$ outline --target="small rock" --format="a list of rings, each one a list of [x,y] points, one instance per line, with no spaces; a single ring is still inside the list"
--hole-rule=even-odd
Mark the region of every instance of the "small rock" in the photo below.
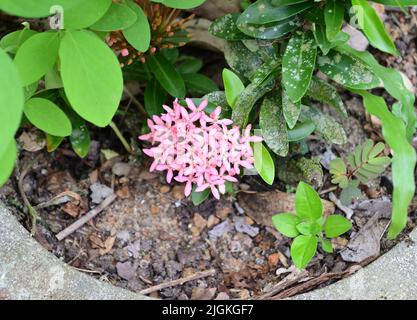
[[[136,272],[137,266],[137,264],[135,263],[127,262],[121,263],[123,262],[118,262],[116,265],[117,272],[120,277],[126,280],[130,280],[134,278]]]
[[[164,194],[168,193],[170,191],[170,187],[166,185],[165,185],[160,188],[160,192]]]
[[[277,253],[280,261],[283,266],[287,268],[288,268],[290,264],[289,263],[287,258],[282,252],[278,251]]]
[[[129,242],[130,238],[130,233],[126,230],[123,230],[119,231],[116,235],[117,239],[125,243]]]
[[[156,178],[159,176],[155,173],[152,173],[147,171],[144,171],[140,172],[139,176],[139,180],[151,180]]]
[[[128,260],[131,257],[126,249],[116,249],[113,254],[114,258],[118,261],[120,262],[124,262]]]
[[[117,198],[124,199],[128,199],[132,196],[131,195],[129,188],[126,186],[123,187],[116,192],[116,195],[119,197]]]
[[[273,253],[275,254],[271,254],[268,258],[268,264],[272,267],[273,267],[277,266],[279,261],[280,261],[279,258],[279,254],[277,253]]]
[[[140,257],[140,248],[141,250],[140,240],[137,240],[133,243],[129,244],[126,248],[129,253],[134,258],[136,259]]]
[[[184,189],[185,187],[181,185],[176,185],[178,186],[174,186],[174,188],[172,190],[173,197],[177,200],[183,200],[185,197],[184,193]]]
[[[210,215],[207,222],[207,228],[210,229],[214,226],[218,224],[220,221],[221,220],[214,215]]]
[[[214,227],[213,229],[209,231],[209,236],[212,238],[216,238],[221,237],[225,234],[232,231],[233,229],[233,225],[230,220],[231,219],[228,219]]]
[[[341,237],[336,237],[338,238],[331,239],[332,245],[335,250],[339,250],[343,249],[347,246],[348,242],[349,241],[345,238]]]
[[[153,215],[157,215],[159,212],[159,207],[155,205],[152,205],[150,209],[152,214]]]
[[[214,297],[217,291],[217,288],[205,288],[195,287],[194,289],[193,287],[191,298],[193,300],[212,300]]]
[[[112,168],[112,173],[117,176],[128,176],[131,170],[131,166],[127,163],[121,162],[117,162],[119,163],[115,163]]]
[[[215,299],[216,300],[230,300],[230,296],[226,293],[224,292],[220,292]]]
[[[216,206],[216,211],[215,215],[222,220],[225,220],[232,212],[233,214],[233,208],[230,206],[225,206],[222,204],[220,204]]]
[[[239,217],[238,217],[234,219],[235,227],[236,231],[248,234],[249,236],[254,237],[259,234],[259,228],[257,227],[253,227],[247,224],[245,220],[245,218]]]
[[[95,204],[99,204],[105,199],[111,195],[113,194],[113,190],[105,185],[98,183],[96,183],[90,186],[91,193],[92,192],[90,196],[93,203]]]
[[[194,224],[196,227],[200,232],[204,230],[204,229],[207,225],[207,220],[202,217],[199,213],[196,213],[194,216],[193,220]]]

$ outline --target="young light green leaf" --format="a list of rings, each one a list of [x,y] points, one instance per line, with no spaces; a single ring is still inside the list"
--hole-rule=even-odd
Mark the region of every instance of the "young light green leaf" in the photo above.
[[[61,144],[63,142],[64,138],[65,137],[59,137],[48,134],[46,134],[46,141],[47,151],[50,153],[54,152]]]
[[[301,219],[294,214],[290,213],[280,213],[282,214],[274,215],[272,218],[272,222],[275,228],[281,233],[285,236],[288,237],[293,238],[299,235],[299,231],[298,231],[296,226],[300,223],[301,223]]]
[[[60,40],[58,32],[44,32],[32,36],[27,40],[23,44],[18,50],[15,57],[14,62],[19,72],[23,87],[29,85],[37,81],[49,71],[53,67],[57,60]]]
[[[334,81],[348,88],[361,89],[371,89],[379,86],[380,80],[363,62],[353,57],[346,54],[331,50],[327,56],[319,56],[317,62],[319,70],[321,71]]]
[[[0,159],[8,148],[10,143],[13,139],[21,121],[24,103],[24,95],[20,79],[17,71],[12,61],[6,53],[0,49],[0,96],[0,117],[2,124],[0,127],[0,137],[1,141],[0,146]]]
[[[101,31],[108,32],[118,30],[123,30],[131,26],[136,22],[138,18],[135,12],[127,5],[113,2],[108,10],[104,16],[89,28],[96,31]]]
[[[254,148],[254,165],[257,171],[261,177],[267,184],[272,185],[274,181],[275,177],[275,165],[273,160],[269,152],[261,142],[257,143],[254,143],[253,150]]]
[[[59,54],[61,61],[61,74],[64,85],[65,92],[72,107],[82,118],[100,127],[104,127],[109,124],[118,108],[123,91],[123,80],[119,62],[110,48],[95,35],[88,31],[83,30],[81,31],[66,31],[62,40]]]
[[[109,9],[112,3],[112,0],[95,0],[81,1],[77,0],[78,3],[72,6],[64,11],[64,28],[77,30],[82,29],[89,27],[95,23],[103,17]],[[58,5],[58,2],[63,0],[59,0],[59,1],[55,1],[54,5]]]
[[[49,16],[51,13],[51,9],[58,6],[62,8],[65,12],[75,6],[76,6],[85,1],[86,0],[0,0],[0,9],[12,15],[28,18],[41,18]]]
[[[123,30],[123,34],[128,42],[137,50],[141,52],[145,52],[149,49],[151,38],[151,32],[149,23],[146,15],[141,7],[131,0],[128,0],[124,3],[132,10],[136,13],[137,19],[135,23],[129,27]]]
[[[49,90],[63,88],[63,85],[61,77],[59,73],[56,69],[57,68],[51,68],[53,69],[49,70],[45,76],[45,89]],[[36,83],[36,87],[38,84],[39,83]]]
[[[311,222],[306,221],[302,222],[296,226],[297,229],[301,234],[309,236],[312,235],[316,235],[320,234],[321,230],[321,225],[314,221],[315,222]]]
[[[326,218],[326,220],[324,226],[324,231],[326,236],[330,238],[335,238],[345,233],[351,229],[352,228],[352,224],[349,220],[344,217],[340,215],[331,215]]]
[[[286,92],[291,100],[291,101],[296,102],[300,101],[305,94],[310,84],[315,65],[317,52],[317,47],[312,33],[309,31],[307,32],[298,32],[293,35],[287,46],[283,57],[282,66],[282,81]]]
[[[290,253],[291,251],[291,257],[295,265],[299,269],[304,269],[315,255],[317,249],[318,241],[317,236],[312,236],[298,235],[294,240],[291,246]]]
[[[0,41],[0,48],[11,54],[16,54],[16,53],[18,49],[24,42],[37,33],[36,31],[30,29],[24,28],[24,29],[13,32],[10,33],[4,36]]]
[[[1,186],[6,183],[12,172],[15,165],[16,160],[17,156],[17,150],[16,143],[14,139],[12,139],[6,146],[4,149],[5,150],[1,156],[0,154],[0,186]]]
[[[327,0],[325,6],[324,10],[324,14],[326,29],[326,36],[329,41],[334,41],[337,35],[340,31],[342,26],[344,15],[344,3],[339,0]]]
[[[184,98],[185,94],[185,84],[183,79],[174,67],[164,56],[159,54],[149,56],[147,60],[147,64],[150,70],[154,75],[161,85],[171,96],[179,98]]]
[[[301,181],[298,185],[297,188],[295,201],[296,215],[302,219],[306,219],[310,221],[315,221],[322,216],[323,208],[321,200],[319,196],[315,190],[305,182]]]
[[[327,239],[321,239],[321,246],[323,250],[327,253],[333,253],[333,247],[331,241]]]
[[[235,73],[228,69],[223,69],[223,71],[222,75],[225,89],[226,97],[228,103],[231,108],[233,108],[238,98],[243,91],[244,91],[245,87],[241,80],[240,79]]]
[[[57,105],[50,101],[42,98],[32,98],[25,103],[24,113],[28,120],[35,126],[41,130],[49,134],[56,136],[65,137],[70,135],[72,131],[72,127],[70,121],[66,115]]]
[[[355,11],[355,13],[358,18],[358,22],[360,26],[363,30],[368,39],[372,46],[376,47],[382,51],[398,56],[399,53],[394,43],[387,32],[385,28],[383,23],[374,9],[366,0],[352,0],[352,7]]]
[[[161,2],[166,6],[171,8],[180,9],[189,9],[197,7],[203,4],[206,0],[162,0],[157,2]]]
[[[281,101],[281,96],[277,94],[270,95],[265,98],[262,104],[259,117],[259,122],[263,137],[266,143],[270,149],[278,155],[284,157],[288,154],[289,150],[289,145],[287,129],[286,123],[283,115]]]

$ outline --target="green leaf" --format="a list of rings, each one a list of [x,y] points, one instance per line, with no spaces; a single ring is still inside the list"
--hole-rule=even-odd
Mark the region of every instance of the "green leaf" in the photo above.
[[[325,25],[320,23],[317,23],[313,25],[314,36],[316,40],[317,44],[325,56],[326,55],[327,55],[331,49],[339,45],[341,45],[347,42],[350,38],[350,37],[347,33],[340,31],[331,42],[327,39],[326,33],[326,29]]]
[[[41,130],[51,135],[57,136],[64,137],[71,135],[72,129],[71,122],[63,111],[56,105],[52,102],[48,100],[41,98],[32,98],[26,102],[24,109],[24,113],[28,120],[35,126]]]
[[[151,32],[149,23],[146,15],[141,7],[131,0],[127,0],[126,5],[136,13],[137,19],[135,23],[131,26],[123,30],[123,34],[128,42],[137,50],[141,52],[145,52],[149,49],[151,40]]]
[[[351,56],[331,50],[327,56],[319,56],[317,61],[319,70],[321,71],[334,81],[346,87],[356,89],[371,89],[379,86],[380,80],[363,62]]]
[[[315,221],[322,216],[323,208],[321,200],[319,196],[315,190],[305,182],[301,181],[298,185],[297,188],[295,201],[296,215],[302,219],[306,219],[310,221]]]
[[[402,7],[405,6],[410,6],[417,5],[417,0],[373,0],[373,2],[380,3],[385,5]]]
[[[178,98],[185,98],[185,84],[183,79],[174,67],[164,56],[160,54],[150,55],[147,60],[147,64],[150,70],[154,75],[164,89],[172,96]]]
[[[112,0],[90,0],[79,2],[67,10],[64,11],[64,29],[83,29],[89,27],[95,23],[103,17],[109,9],[112,3]]]
[[[237,74],[249,79],[253,76],[262,65],[264,63],[260,56],[256,54],[251,51],[240,41],[234,41],[230,42],[226,42],[225,51],[225,58],[228,64]]]
[[[194,74],[183,74],[182,77],[185,83],[187,90],[193,93],[200,94],[204,94],[202,95],[209,93],[209,92],[218,91],[219,89],[216,83],[205,75],[196,73]]]
[[[344,3],[339,0],[327,0],[324,10],[324,14],[326,29],[326,35],[328,40],[333,41],[337,35],[340,31],[343,23],[344,13]]]
[[[210,33],[215,36],[226,40],[233,41],[246,39],[250,39],[250,36],[247,35],[240,31],[236,24],[236,22],[240,14],[236,13],[232,14],[231,13],[220,17],[217,19],[210,25],[209,30]]]
[[[297,122],[299,118],[301,111],[301,101],[296,102],[296,103],[292,102],[285,90],[282,91],[282,96],[283,114],[287,123],[289,128],[293,129]]]
[[[63,8],[65,12],[75,6],[76,6],[85,1],[86,0],[0,0],[0,9],[12,15],[19,16],[27,18],[40,18],[49,16],[51,13],[51,9],[55,6],[59,6]]]
[[[29,85],[37,81],[49,71],[53,67],[57,60],[60,40],[58,32],[45,32],[34,35],[24,42],[22,46],[18,50],[14,62],[19,72],[22,81],[22,85],[25,86]]]
[[[324,231],[326,236],[330,238],[335,238],[345,233],[351,229],[352,228],[352,224],[349,220],[342,216],[338,215],[331,215],[326,218],[326,220],[324,226]]]
[[[382,51],[389,53],[396,56],[400,55],[392,40],[386,30],[383,23],[376,12],[370,4],[365,0],[352,0],[352,7],[355,11],[355,13],[358,18],[358,22],[360,26],[363,30],[368,39],[372,46],[376,47]]]
[[[293,142],[299,141],[304,139],[314,132],[316,128],[315,124],[311,121],[307,121],[296,124],[293,129],[289,130],[288,131],[288,141]]]
[[[89,154],[90,148],[90,142],[91,142],[89,130],[86,123],[83,119],[73,112],[69,111],[67,113],[71,121],[72,127],[73,129],[69,139],[70,139],[71,144],[74,151],[79,157],[84,158]]]
[[[223,69],[223,73],[222,74],[225,90],[226,98],[228,103],[231,108],[233,108],[238,98],[244,90],[245,88],[244,84],[242,82],[238,76],[230,70],[226,69]]]
[[[122,74],[118,60],[110,48],[95,35],[88,31],[66,31],[62,40],[59,54],[61,61],[61,74],[64,85],[65,92],[72,107],[82,118],[100,127],[104,127],[109,124],[118,108],[123,91],[123,81]]]
[[[282,68],[282,81],[286,91],[291,101],[296,102],[300,101],[305,94],[310,84],[315,64],[317,52],[317,49],[313,35],[311,32],[298,32],[293,35],[288,44],[283,57]]]
[[[1,156],[0,157],[0,186],[4,185],[6,183],[10,176],[14,168],[17,157],[17,149],[15,140],[13,139],[8,143],[4,149],[5,150]]]
[[[267,184],[272,185],[274,181],[275,177],[275,165],[273,160],[269,152],[261,142],[257,143],[254,143],[253,150],[254,148],[254,165],[257,171],[261,177]]]
[[[346,143],[347,139],[346,134],[342,126],[332,117],[322,112],[316,108],[310,107],[302,106],[302,111],[300,116],[300,120],[305,121],[311,121],[315,124],[317,132],[326,140],[336,144],[342,145]]]
[[[0,117],[2,124],[0,127],[0,137],[1,141],[0,146],[0,158],[12,147],[9,147],[10,142],[12,141],[21,121],[24,103],[24,95],[20,79],[17,71],[13,63],[9,57],[4,51],[0,49],[0,96]]]
[[[325,81],[317,77],[313,77],[307,92],[307,96],[311,97],[313,99],[326,104],[335,108],[342,116],[347,117],[348,115],[343,102],[335,87],[329,84]]]
[[[323,250],[327,253],[333,253],[333,247],[331,241],[327,239],[321,239],[321,246]]]
[[[288,237],[293,238],[299,235],[299,233],[296,227],[301,221],[301,219],[294,214],[290,213],[281,213],[283,214],[274,215],[272,218],[272,223],[277,230],[285,236]]]
[[[167,94],[165,90],[161,86],[157,80],[153,79],[147,84],[144,96],[144,100],[145,108],[149,116],[158,115],[163,114],[164,110],[162,106],[167,98]]]
[[[46,139],[47,151],[50,153],[54,152],[61,144],[63,142],[64,138],[65,137],[60,137],[49,135],[51,134],[46,134]]]
[[[52,69],[48,71],[48,72],[45,76],[45,89],[49,90],[63,88],[63,85],[61,77],[59,73],[56,69],[57,68],[52,68]],[[37,81],[36,83],[36,87],[38,85]]]
[[[321,225],[316,222],[302,222],[296,226],[297,229],[301,234],[309,236],[312,235],[316,235],[320,234],[321,230]]]
[[[16,54],[17,51],[20,46],[27,40],[34,35],[38,34],[37,33],[36,31],[30,29],[24,28],[24,29],[10,33],[1,38],[0,43],[0,48],[5,50],[7,52],[12,54]]]
[[[90,27],[92,30],[108,32],[118,30],[123,30],[133,25],[138,19],[136,14],[128,5],[116,3],[113,2],[108,10],[104,16]]]
[[[406,132],[409,142],[413,137],[416,126],[416,114],[414,111],[414,106],[415,98],[414,93],[410,92],[404,84],[404,81],[400,72],[394,69],[385,67],[379,64],[373,55],[366,51],[361,52],[353,49],[350,46],[344,45],[337,48],[340,51],[349,53],[362,61],[369,66],[376,75],[383,81],[384,87],[391,96],[400,101],[403,107],[405,115],[407,119],[406,126]]]
[[[182,59],[183,62],[176,68],[179,73],[184,74],[198,73],[202,68],[203,64],[202,60],[191,56],[183,56]]]
[[[308,264],[314,256],[317,250],[318,242],[317,236],[310,236],[300,235],[295,238],[291,246],[290,253],[291,251],[291,257],[295,265],[299,269],[304,269]]]
[[[257,101],[264,96],[267,92],[271,91],[273,87],[275,82],[274,80],[270,80],[260,84],[261,85],[256,85],[252,83],[248,85],[238,98],[236,103],[233,109],[232,115],[232,119],[234,124],[242,128],[246,126],[250,112]]]
[[[258,39],[270,40],[274,39],[278,39],[291,32],[298,28],[300,23],[298,18],[289,18],[289,19],[281,21],[274,22],[266,25],[242,24],[238,25],[239,29],[245,34]]]
[[[415,190],[414,172],[416,161],[416,154],[414,149],[409,142],[406,135],[406,129],[404,124],[401,119],[394,116],[389,110],[383,98],[375,96],[365,91],[357,91],[355,92],[361,94],[364,100],[364,105],[367,111],[381,120],[382,124],[382,133],[387,143],[393,151],[392,166],[392,174],[394,190],[393,191],[393,210],[391,224],[388,235],[390,239],[396,238],[405,226],[407,221],[408,207],[413,197]]]
[[[193,186],[193,188],[191,196],[192,201],[195,206],[197,206],[204,202],[209,196],[210,194],[210,189],[208,188],[201,192],[195,192],[196,186]]]
[[[288,154],[289,150],[289,146],[287,128],[283,114],[282,109],[281,98],[279,94],[275,94],[266,97],[263,102],[261,108],[259,118],[259,123],[262,133],[265,142],[270,149],[278,155],[284,157]]]
[[[180,9],[189,9],[197,7],[203,4],[206,0],[162,0],[157,2],[161,2],[166,6],[171,8]]]

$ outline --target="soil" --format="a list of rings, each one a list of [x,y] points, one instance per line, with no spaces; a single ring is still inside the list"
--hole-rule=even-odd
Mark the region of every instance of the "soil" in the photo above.
[[[328,254],[320,251],[309,265],[306,273],[298,271],[292,265],[289,252],[290,240],[277,233],[264,217],[280,211],[276,208],[284,205],[288,195],[284,192],[294,187],[279,182],[271,188],[254,176],[245,177],[235,188],[235,196],[223,197],[219,202],[211,197],[197,208],[183,194],[183,186],[166,183],[162,175],[148,172],[149,164],[145,157],[117,156],[107,161],[101,150],[111,149],[123,154],[119,143],[109,130],[94,132],[91,153],[80,162],[65,144],[50,155],[43,150],[35,152],[23,151],[19,163],[16,178],[0,190],[0,198],[16,209],[16,215],[29,230],[33,224],[26,213],[27,209],[22,204],[22,195],[18,190],[18,177],[28,169],[20,186],[33,206],[45,204],[55,197],[65,198],[68,202],[37,209],[39,216],[35,237],[45,248],[70,265],[101,280],[137,292],[155,285],[186,277],[205,270],[215,269],[214,275],[150,293],[152,297],[167,299],[242,299],[265,298],[277,295],[281,298],[287,296],[285,289],[294,294],[329,284],[378,257],[374,256],[358,261],[352,261],[342,254],[350,242],[361,237],[361,229],[375,227],[383,234],[389,221],[391,186],[390,171],[362,188],[363,196],[352,207],[357,209],[353,216],[354,227],[349,233],[334,240],[335,254]],[[348,145],[341,147],[332,146],[315,137],[309,140],[310,156],[319,156],[324,164],[330,155],[344,156],[367,138],[380,142],[381,134],[378,122],[366,115],[359,98],[343,93],[350,116],[345,126],[349,140]],[[415,15],[405,17],[402,13],[392,12],[386,18],[403,58],[387,58],[378,53],[379,57],[388,65],[399,68],[409,77],[413,85],[417,85],[416,66],[417,61],[416,46],[417,33]],[[95,218],[62,241],[58,241],[55,235],[89,211],[108,195],[114,192],[118,199]],[[416,223],[416,200],[411,209],[407,230],[397,240],[404,239]],[[331,184],[326,170],[324,185],[319,191],[324,199],[328,199]],[[396,243],[382,238],[380,255]],[[328,201],[329,211],[345,214]],[[374,212],[378,206],[378,216]]]

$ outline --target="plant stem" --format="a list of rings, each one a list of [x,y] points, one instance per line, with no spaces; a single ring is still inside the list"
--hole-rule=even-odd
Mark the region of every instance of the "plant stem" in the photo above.
[[[109,126],[112,128],[118,138],[121,142],[128,153],[133,155],[134,154],[132,149],[128,142],[127,141],[123,136],[116,124],[112,121]]]

